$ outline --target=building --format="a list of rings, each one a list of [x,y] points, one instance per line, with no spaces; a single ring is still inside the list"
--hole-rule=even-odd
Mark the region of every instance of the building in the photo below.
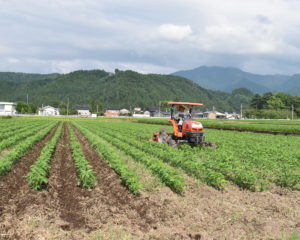
[[[40,108],[39,109],[38,115],[43,116],[58,116],[60,115],[60,111],[59,108],[57,108],[47,105],[49,106],[47,106]]]
[[[226,114],[220,112],[214,111],[208,111],[203,113],[203,118],[212,119],[226,118]]]
[[[136,107],[132,110],[134,110],[134,112],[141,112],[141,110],[142,112],[141,107]]]
[[[12,115],[16,114],[16,103],[10,102],[0,102],[0,115]]]
[[[78,115],[83,116],[90,116],[91,114],[90,110],[89,112],[89,107],[87,106],[82,105],[78,105],[74,107],[76,109],[78,113]]]
[[[150,117],[150,112],[149,111],[145,111],[144,114],[145,115],[143,116]]]
[[[147,109],[145,110],[150,112],[150,116],[152,117],[156,117],[160,114],[159,113],[160,108],[158,107],[150,107],[146,108]]]
[[[118,110],[105,110],[107,111],[103,114],[107,117],[118,117],[120,113],[120,111]]]
[[[130,112],[130,111],[126,109],[122,109],[118,112],[120,112],[120,114],[129,114]]]

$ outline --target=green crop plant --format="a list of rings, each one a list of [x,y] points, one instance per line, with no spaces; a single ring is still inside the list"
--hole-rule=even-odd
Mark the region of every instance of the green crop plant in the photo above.
[[[48,182],[48,174],[50,167],[50,163],[52,155],[54,151],[59,138],[62,132],[62,124],[60,124],[51,140],[47,142],[46,146],[43,148],[39,157],[30,168],[30,172],[26,175],[27,179],[29,185],[32,189],[39,190],[43,188]]]
[[[126,163],[124,163],[118,155],[114,152],[110,151],[109,145],[102,141],[101,141],[99,137],[92,132],[77,123],[74,122],[75,127],[86,137],[91,144],[94,149],[107,161],[109,165],[120,177],[125,186],[133,193],[138,195],[139,191],[144,186],[140,183],[139,178],[135,172],[129,169],[129,168]]]
[[[39,141],[51,131],[55,124],[55,122],[48,122],[48,126],[45,127],[35,135],[29,137],[24,140],[20,143],[15,146],[10,152],[1,159],[0,164],[0,176],[4,175],[5,173],[11,169],[12,165],[20,159],[33,145]]]
[[[143,164],[167,186],[171,188],[174,192],[182,193],[184,190],[185,183],[182,177],[179,172],[165,164],[158,159],[141,151],[135,147],[131,146],[126,143],[115,138],[105,134],[102,132],[98,134],[97,130],[94,128],[93,130],[98,136],[107,141],[116,147],[132,157],[134,160]]]
[[[96,181],[96,178],[95,173],[92,168],[88,162],[85,158],[80,145],[76,136],[73,129],[68,126],[69,131],[70,135],[70,145],[73,158],[74,159],[77,173],[77,179],[78,183],[82,185],[85,188],[93,188],[94,185]]]

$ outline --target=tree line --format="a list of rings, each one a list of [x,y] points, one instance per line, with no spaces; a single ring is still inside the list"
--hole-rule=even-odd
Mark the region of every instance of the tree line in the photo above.
[[[252,96],[250,103],[250,108],[244,112],[244,116],[248,118],[257,118],[278,119],[286,119],[286,118],[290,119],[300,117],[300,96],[293,96],[287,93],[283,92],[271,93],[273,92],[269,92],[262,94],[256,94]]]

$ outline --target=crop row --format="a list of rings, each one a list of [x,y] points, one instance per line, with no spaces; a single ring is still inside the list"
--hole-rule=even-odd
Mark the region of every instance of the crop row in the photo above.
[[[228,131],[210,130],[206,130],[206,135],[209,141],[214,141],[217,145],[217,149],[203,148],[191,148],[185,145],[179,150],[168,148],[167,146],[156,143],[148,143],[147,141],[154,131],[158,131],[160,126],[131,123],[130,122],[116,123],[111,122],[109,123],[102,122],[97,124],[89,123],[84,123],[91,128],[98,128],[116,138],[129,141],[133,144],[137,144],[141,141],[140,150],[143,146],[145,152],[164,160],[168,159],[170,165],[177,167],[175,164],[176,160],[180,168],[184,169],[190,162],[209,171],[216,172],[224,176],[225,179],[232,182],[238,186],[252,190],[263,190],[273,184],[296,189],[300,188],[300,163],[299,159],[300,153],[299,145],[300,141],[299,137],[285,136],[275,136],[263,134],[251,133],[239,133]],[[199,176],[206,176],[200,172],[202,171],[198,171]],[[172,131],[172,127],[167,127],[168,131]],[[209,184],[207,180],[199,179]]]
[[[209,128],[225,130],[249,131],[265,132],[267,133],[271,132],[272,133],[279,133],[300,134],[300,122],[298,121],[291,122],[291,124],[290,125],[286,124],[262,124],[261,122],[255,123],[239,121],[235,122],[231,121],[232,122],[218,120],[214,121],[207,120],[203,119],[196,120],[202,122],[203,126]],[[165,125],[169,125],[169,122],[165,119],[134,119],[133,121],[144,124],[152,124]]]
[[[18,133],[10,135],[9,137],[4,140],[0,142],[0,152],[5,149],[10,147],[16,144],[22,140],[25,139],[30,136],[34,135],[43,128],[49,124],[46,122],[42,123],[44,124],[39,124],[35,126],[32,126],[18,132]]]
[[[111,124],[104,123],[99,127],[95,126],[94,129],[98,128],[102,133],[106,134],[115,139],[117,139],[148,154],[149,155],[154,156],[159,159],[175,168],[179,168],[186,172],[189,175],[196,178],[205,183],[211,186],[215,187],[219,189],[224,189],[226,182],[222,174],[211,169],[206,167],[202,162],[198,162],[194,161],[192,157],[188,157],[184,152],[175,150],[166,145],[163,145],[148,141],[142,141],[137,138],[138,134],[127,128],[121,125],[112,127]]]
[[[194,161],[200,156],[194,150],[198,148],[193,149],[189,147],[183,149],[187,151],[177,151],[167,146],[149,142],[147,140],[149,137],[149,132],[141,135],[142,126],[135,126],[131,124],[120,126],[116,124],[113,128],[103,122],[102,129],[106,129],[115,133],[114,137],[120,138],[120,135],[124,135],[123,140],[125,142],[129,135],[134,135],[136,139],[139,143],[137,143],[143,150],[160,158],[165,161],[166,160],[171,165],[183,169],[188,174],[198,179],[207,184],[223,190],[226,183],[226,179],[236,184],[241,187],[255,190],[257,180],[255,174],[249,173],[248,169],[241,167],[237,170],[233,171],[225,171],[225,168],[221,168],[221,172],[219,168],[215,168],[220,164],[211,164],[211,161]],[[133,144],[135,140],[131,140],[131,144]],[[145,131],[145,126],[142,127]],[[150,145],[154,146],[151,149]]]
[[[89,128],[90,125],[86,124],[87,128],[93,131],[99,136],[107,141],[130,156],[136,161],[141,163],[152,172],[152,174],[156,176],[167,186],[174,191],[180,193],[184,191],[184,186],[186,185],[182,177],[178,171],[172,168],[159,159],[152,155],[145,152],[137,147],[132,145],[127,142],[118,139],[105,133],[101,128],[97,128],[97,125],[93,125]]]
[[[68,127],[70,134],[70,145],[73,158],[74,159],[77,173],[77,176],[78,184],[80,184],[85,188],[92,188],[94,185],[96,181],[96,177],[94,172],[91,166],[85,158],[81,148],[81,146],[72,128]]]
[[[7,154],[2,158],[1,157],[0,166],[0,176],[4,175],[5,173],[11,169],[12,165],[20,159],[33,145],[39,141],[51,131],[55,124],[55,122],[48,122],[48,126],[44,126],[44,128],[40,131],[35,134],[36,135],[30,136],[28,137],[21,142],[14,146],[14,148]]]
[[[123,183],[127,186],[130,191],[134,193],[138,193],[141,188],[143,187],[139,180],[138,175],[133,171],[129,168],[127,164],[123,162],[123,161],[118,154],[113,151],[111,151],[111,148],[109,144],[104,141],[92,131],[89,130],[84,127],[80,124],[76,122],[74,122],[74,124],[81,133],[85,135],[85,136],[91,144],[94,149],[106,160],[111,168],[117,173],[118,173]]]
[[[46,146],[43,148],[39,157],[35,162],[30,168],[30,172],[27,174],[27,178],[29,186],[37,191],[47,184],[48,180],[48,174],[50,167],[50,165],[51,157],[54,151],[59,138],[62,132],[62,124],[60,124],[51,140],[47,142]]]
[[[12,127],[6,126],[3,132],[0,132],[0,141],[8,138],[15,135],[15,134],[19,134],[29,129],[35,128],[37,126],[45,124],[45,122],[37,121],[32,121],[25,124],[19,125]]]

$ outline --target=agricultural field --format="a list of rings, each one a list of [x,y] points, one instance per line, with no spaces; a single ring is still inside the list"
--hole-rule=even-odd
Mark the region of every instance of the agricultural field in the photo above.
[[[218,119],[214,120],[200,119],[199,120],[205,127],[210,129],[229,130],[243,131],[249,132],[266,133],[284,135],[293,135],[300,136],[300,121],[298,120],[293,121],[289,120],[236,120]],[[140,119],[128,118],[123,120],[132,121],[145,124],[169,125],[167,118],[145,119]]]
[[[154,131],[164,128],[171,132],[171,127],[165,124],[166,120],[125,119],[27,118],[0,119],[0,239],[202,239],[287,239],[300,239],[300,138],[296,136],[287,136],[248,132],[228,131],[209,129],[205,131],[207,140],[216,143],[216,148],[182,146],[178,149],[148,141]],[[257,130],[266,129],[270,131],[287,129],[293,133],[298,133],[300,122],[292,121],[270,121],[269,126],[266,121],[246,122],[207,121],[202,124],[226,125],[241,128],[245,125]]]

